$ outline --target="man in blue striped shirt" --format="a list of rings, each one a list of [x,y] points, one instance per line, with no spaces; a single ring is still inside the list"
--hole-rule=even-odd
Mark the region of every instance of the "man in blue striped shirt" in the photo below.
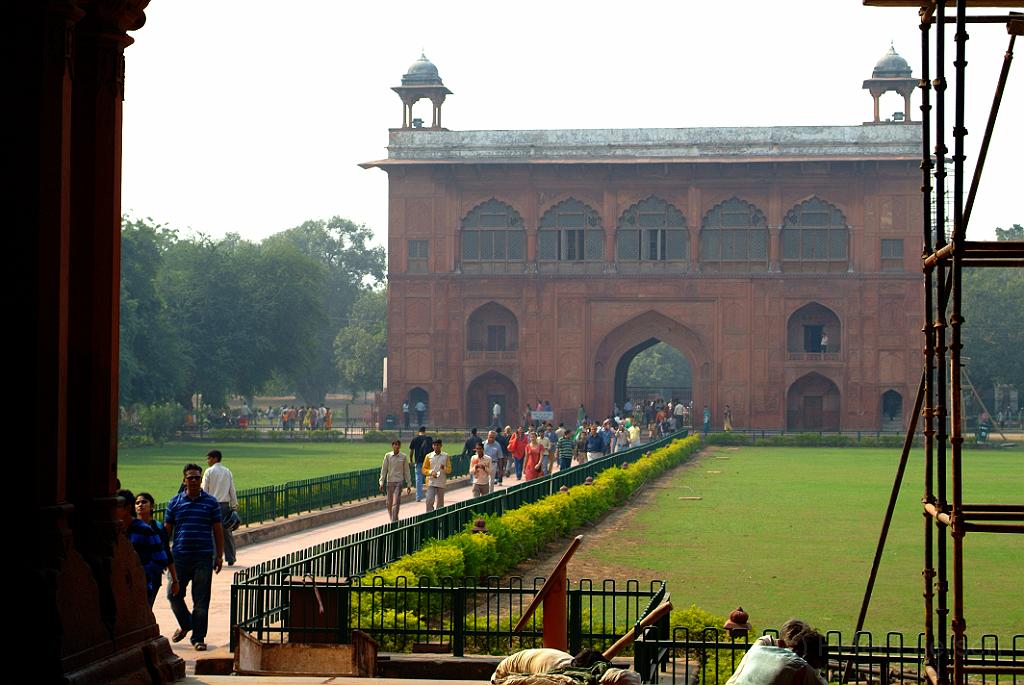
[[[164,525],[172,542],[172,552],[179,579],[178,593],[167,593],[171,607],[179,625],[172,637],[172,642],[179,642],[191,631],[191,642],[197,651],[206,651],[205,638],[207,631],[213,572],[220,573],[223,561],[223,533],[220,503],[201,489],[202,470],[197,464],[189,464],[183,468],[185,489],[169,502],[165,511]],[[190,582],[192,586],[193,609],[189,611],[183,599]]]

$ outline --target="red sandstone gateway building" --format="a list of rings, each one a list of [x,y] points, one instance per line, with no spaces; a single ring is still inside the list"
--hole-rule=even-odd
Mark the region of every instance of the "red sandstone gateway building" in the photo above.
[[[528,403],[550,399],[557,420],[574,423],[581,402],[592,416],[604,416],[625,399],[625,373],[636,354],[661,340],[681,351],[690,362],[694,408],[709,407],[717,427],[728,403],[735,427],[799,430],[852,430],[903,427],[905,401],[912,398],[920,375],[920,130],[909,117],[910,69],[891,49],[864,84],[875,98],[875,122],[852,126],[601,130],[449,131],[440,126],[441,105],[449,92],[426,57],[416,62],[396,89],[404,103],[403,128],[390,130],[387,159],[365,164],[389,173],[389,335],[384,412],[400,416],[402,401],[426,403],[431,425],[487,425],[495,401],[502,407],[502,423],[514,423]],[[905,95],[902,121],[879,122],[878,97],[888,89]],[[434,103],[430,128],[412,116],[412,105],[423,97]]]

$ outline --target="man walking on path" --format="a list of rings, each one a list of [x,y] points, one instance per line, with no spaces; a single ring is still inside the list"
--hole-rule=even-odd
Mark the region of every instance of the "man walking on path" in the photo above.
[[[401,499],[401,488],[404,481],[407,493],[411,492],[413,480],[411,473],[409,458],[400,451],[401,442],[395,439],[392,443],[392,451],[384,455],[379,481],[379,487],[386,497],[386,506],[391,522],[398,522]]]
[[[478,435],[478,429],[475,427],[471,429],[471,436],[464,442],[463,456],[473,457],[471,456],[475,454],[475,445],[482,444],[483,440]]]
[[[164,526],[173,542],[172,553],[179,580],[178,593],[169,592],[168,597],[179,628],[173,633],[172,642],[179,642],[191,631],[191,641],[196,651],[205,651],[213,572],[220,573],[223,560],[223,530],[219,502],[201,489],[202,471],[197,464],[187,464],[183,470],[185,490],[171,499],[165,510]],[[193,606],[191,613],[185,603],[184,596],[191,582]]]
[[[493,480],[494,481],[491,485],[491,490],[493,490],[494,485],[502,483],[504,466],[504,451],[501,445],[496,438],[496,431],[491,430],[488,434],[486,442],[484,444],[484,453],[491,459]]]
[[[233,529],[231,523],[232,513],[237,511],[238,506],[235,488],[231,471],[222,465],[222,453],[215,449],[208,452],[207,457],[208,467],[204,473],[201,484],[201,488],[216,499],[220,505],[221,517],[223,528],[225,560],[228,566],[233,566],[236,561],[236,551],[232,533]]]
[[[473,497],[484,496],[490,492],[490,481],[492,472],[493,464],[491,457],[486,454],[483,443],[477,443],[474,447],[474,455],[470,461],[470,472],[472,479]]]
[[[411,442],[409,447],[415,473],[416,493],[416,501],[419,502],[424,499],[424,480],[423,465],[426,455],[431,451],[432,443],[431,437],[426,434],[426,427],[421,424],[417,435]]]
[[[427,480],[426,501],[426,513],[432,512],[437,508],[443,508],[447,478],[452,469],[451,460],[448,454],[442,451],[442,440],[438,438],[433,440],[433,451],[426,456],[423,463],[422,470]]]
[[[559,471],[565,470],[571,467],[575,445],[575,442],[571,434],[566,430],[557,441],[556,448],[558,456],[559,467]]]

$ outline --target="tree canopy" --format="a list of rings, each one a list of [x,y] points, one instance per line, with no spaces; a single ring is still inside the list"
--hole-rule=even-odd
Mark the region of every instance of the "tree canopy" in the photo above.
[[[367,245],[372,233],[366,228],[336,216],[328,221],[310,221],[254,244],[232,233],[218,240],[203,236],[181,238],[172,230],[151,220],[124,220],[122,231],[121,332],[120,391],[122,405],[148,404],[174,400],[187,406],[193,393],[202,393],[205,403],[221,407],[229,394],[253,396],[272,380],[290,386],[307,404],[317,404],[339,383],[340,375],[334,348],[335,338],[348,321],[353,305],[384,278],[384,249]]]
[[[963,313],[966,321],[963,330],[963,355],[967,357],[966,368],[971,381],[987,401],[991,401],[993,388],[998,384],[1014,385],[1024,396],[1024,356],[1021,352],[1024,335],[1024,268],[975,268],[965,270],[963,277]],[[1015,223],[1010,229],[996,228],[997,240],[1024,241],[1024,226]]]
[[[689,362],[680,351],[663,342],[658,343],[637,354],[630,365],[627,375],[627,386],[653,388],[673,388],[688,387],[692,385],[692,376]]]
[[[363,292],[353,305],[346,325],[339,332],[334,343],[335,357],[342,386],[354,391],[372,389],[381,387],[383,376],[383,360],[386,354],[387,332],[386,322],[387,304],[386,294],[382,289]]]
[[[362,294],[385,279],[385,255],[382,247],[368,247],[372,232],[366,227],[336,216],[328,220],[312,220],[267,238],[263,246],[291,245],[321,266],[322,276],[317,285],[317,293],[323,304],[323,319],[305,340],[292,368],[282,371],[283,377],[291,383],[299,396],[312,403],[320,403],[329,390],[336,388],[342,379],[335,353],[335,340],[340,330],[346,325],[351,309]],[[371,389],[380,385],[380,379],[375,383],[358,389]]]

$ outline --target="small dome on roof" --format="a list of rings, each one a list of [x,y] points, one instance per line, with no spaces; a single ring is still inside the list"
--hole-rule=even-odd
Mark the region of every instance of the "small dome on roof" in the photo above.
[[[402,78],[402,86],[427,85],[443,85],[436,66],[431,62],[421,52],[421,57],[409,67],[406,74]]]
[[[912,71],[906,60],[896,53],[894,48],[891,44],[886,54],[881,58],[875,66],[872,73],[872,78],[912,78]]]

